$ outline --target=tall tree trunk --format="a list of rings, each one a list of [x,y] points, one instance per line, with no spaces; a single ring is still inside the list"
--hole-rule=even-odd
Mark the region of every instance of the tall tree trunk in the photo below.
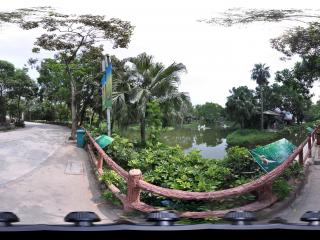
[[[19,95],[18,100],[17,106],[18,114],[18,120],[19,122],[21,118],[20,113],[20,102],[21,98]]]
[[[72,123],[71,134],[70,139],[73,139],[73,141],[76,137],[77,121],[77,117],[76,100],[76,88],[75,83],[72,79],[71,81],[71,113]]]
[[[6,106],[6,101],[5,97],[1,96],[3,95],[1,93],[0,100],[0,124],[1,124],[6,122],[6,111],[7,113]]]
[[[92,126],[94,118],[95,113],[94,110],[91,116],[90,123],[91,127]]]
[[[80,127],[84,121],[85,117],[86,109],[87,107],[85,102],[83,106],[83,107],[80,113],[80,117],[79,122],[80,120]]]
[[[146,137],[145,130],[146,126],[145,121],[145,117],[141,117],[140,120],[140,128],[141,140],[141,144],[144,145],[145,145],[146,141]]]
[[[263,116],[263,86],[261,86],[261,130],[265,129],[264,128],[264,124],[263,119],[264,121]]]
[[[71,130],[71,135],[69,138],[70,140],[74,140],[76,137],[76,131],[78,123],[77,122],[77,115],[76,96],[76,83],[73,78],[72,75],[70,68],[68,63],[66,61],[66,71],[70,82],[71,90],[71,117],[72,121]]]

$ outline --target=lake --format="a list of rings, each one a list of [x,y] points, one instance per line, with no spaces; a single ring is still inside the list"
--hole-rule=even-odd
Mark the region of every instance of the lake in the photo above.
[[[193,129],[191,128],[177,128],[164,131],[161,136],[161,141],[166,144],[173,146],[179,145],[185,152],[189,152],[194,149],[200,150],[201,155],[206,158],[221,159],[226,155],[226,150],[228,146],[226,142],[226,137],[231,131],[220,127],[214,126],[208,126],[208,128],[204,130]],[[305,128],[302,128],[297,131],[292,131],[283,136],[297,146],[307,137],[307,132]],[[129,129],[122,132],[121,135],[130,139],[138,141],[140,140],[140,130],[135,130]],[[246,146],[250,149],[255,148],[255,143],[251,146]],[[264,144],[270,143],[269,141]]]
[[[224,129],[219,127],[213,126],[208,126],[208,128],[204,130],[193,129],[187,128],[177,128],[163,132],[161,135],[161,141],[166,144],[173,146],[179,145],[185,152],[189,152],[193,149],[198,149],[203,157],[207,158],[222,159],[226,154],[226,147],[227,149],[226,137],[229,132]],[[139,131],[133,130],[129,130],[122,132],[122,136],[126,137],[132,140],[134,139],[139,140]]]

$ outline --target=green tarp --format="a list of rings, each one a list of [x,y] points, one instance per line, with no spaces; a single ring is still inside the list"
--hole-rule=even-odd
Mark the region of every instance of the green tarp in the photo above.
[[[309,133],[312,133],[314,129],[310,128],[312,127],[308,127],[306,128]]]
[[[102,135],[98,137],[95,140],[101,148],[105,148],[105,147],[113,142],[113,138],[110,137],[106,135]]]
[[[269,172],[273,170],[275,168],[280,165],[292,154],[296,147],[291,142],[284,138],[282,139],[264,146],[258,147],[250,151],[250,152],[254,159],[265,172]]]

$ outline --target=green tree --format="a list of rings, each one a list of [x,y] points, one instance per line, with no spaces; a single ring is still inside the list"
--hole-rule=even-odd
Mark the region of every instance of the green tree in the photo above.
[[[231,92],[230,90],[231,95],[227,97],[226,108],[226,112],[230,120],[234,121],[240,124],[241,128],[245,128],[251,126],[252,126],[255,117],[258,112],[256,99],[253,90],[247,89],[249,88],[245,86],[241,86],[237,88],[234,87]]]
[[[281,108],[283,104],[283,90],[282,86],[278,83],[276,81],[276,83],[264,87],[263,91],[264,97],[264,109],[269,110],[273,110],[276,108]],[[256,89],[256,95],[259,96],[261,95],[260,91],[262,90],[258,87]]]
[[[304,114],[308,109],[312,103],[311,99],[313,95],[310,92],[310,85],[304,81],[296,77],[294,71],[290,71],[289,69],[284,69],[284,70],[277,72],[275,80],[283,85],[281,85],[281,93],[282,101],[282,105],[284,109],[288,110],[296,116],[298,124],[302,122],[304,118]]]
[[[195,107],[197,116],[200,121],[203,121],[208,124],[215,124],[221,121],[222,114],[223,108],[219,104],[207,102],[205,104],[201,105],[196,105]]]
[[[296,63],[295,68],[294,67],[296,77],[303,81],[311,87],[314,82],[320,79],[320,54],[319,50],[320,46],[320,22],[312,22],[307,25],[307,27],[296,27],[288,30],[283,34],[276,38],[271,40],[272,46],[276,49],[284,54],[289,58],[294,55],[298,55],[302,58],[301,62]]]
[[[0,60],[0,124],[2,124],[6,122],[6,112],[7,112],[6,108],[6,104],[7,100],[5,96],[8,89],[8,83],[13,76],[14,76],[14,72],[15,70],[14,65],[6,61]]]
[[[260,97],[261,111],[261,129],[262,131],[264,127],[263,120],[263,97],[263,89],[267,84],[268,86],[268,80],[266,79],[270,78],[270,76],[269,67],[264,64],[260,64],[262,63],[258,64],[255,64],[253,69],[252,70],[251,79],[256,81],[256,82],[260,88],[260,93],[261,93]]]
[[[182,125],[187,117],[191,118],[190,113],[190,109],[192,109],[192,105],[190,101],[190,99],[187,93],[185,92],[181,92],[175,91],[177,92],[173,92],[165,98],[160,98],[159,101],[161,109],[163,113],[162,123],[164,128],[165,127],[175,125]]]
[[[80,125],[84,122],[87,117],[87,109],[93,109],[100,114],[101,112],[101,105],[97,102],[101,102],[100,81],[102,75],[100,69],[100,60],[103,56],[102,52],[102,48],[96,48],[92,47],[89,51],[79,54],[72,65],[73,71],[73,77],[77,79],[75,88],[76,92],[76,97],[77,119]],[[64,109],[65,105],[71,106],[70,83],[64,69],[64,65],[61,58],[57,58],[55,59],[46,59],[43,61],[38,69],[40,74],[38,81],[40,85],[40,97],[49,101],[53,104],[56,111],[63,110],[62,112],[65,116]]]
[[[8,95],[10,99],[15,100],[16,106],[16,115],[19,121],[21,118],[21,101],[23,100],[30,99],[36,96],[37,90],[37,86],[35,82],[29,77],[27,73],[27,69],[16,69],[14,76],[9,82],[8,87],[9,85]]]
[[[306,113],[306,120],[313,121],[320,119],[320,102],[319,100],[314,104],[312,104]]]
[[[113,69],[112,83],[113,90],[112,117],[112,126],[116,121],[119,129],[126,128],[130,123],[134,122],[137,118],[133,107],[130,106],[129,94],[134,85],[134,80],[130,78],[130,68],[126,65],[127,59],[120,60],[114,56],[111,56],[112,65]]]
[[[158,99],[160,104],[170,103],[170,106],[180,106],[187,97],[185,93],[180,93],[178,90],[178,85],[180,81],[179,73],[184,72],[186,69],[182,63],[173,63],[167,67],[160,63],[155,63],[152,56],[147,55],[145,52],[129,60],[133,65],[131,69],[130,79],[135,82],[131,90],[130,88],[129,95],[130,103],[134,104],[136,113],[140,123],[140,132],[142,144],[145,144],[146,114],[147,105],[151,100]]]
[[[52,10],[33,11],[28,9],[23,12],[27,14],[33,14],[32,18],[28,17],[20,18],[19,22],[19,26],[26,30],[40,28],[46,32],[38,37],[34,44],[33,52],[38,52],[42,49],[49,51],[54,51],[60,62],[64,67],[63,71],[70,86],[72,124],[71,139],[74,139],[78,122],[79,110],[77,107],[77,82],[79,79],[77,64],[81,64],[76,59],[81,54],[85,54],[93,49],[100,41],[110,40],[114,42],[114,47],[127,47],[130,38],[132,34],[133,28],[130,23],[119,19],[113,18],[106,21],[104,16],[96,15],[70,15],[57,13]],[[19,9],[16,13],[22,13]]]
[[[147,104],[147,124],[150,131],[150,134],[149,139],[152,145],[156,145],[159,142],[162,125],[162,114],[160,106],[158,101],[154,100]]]

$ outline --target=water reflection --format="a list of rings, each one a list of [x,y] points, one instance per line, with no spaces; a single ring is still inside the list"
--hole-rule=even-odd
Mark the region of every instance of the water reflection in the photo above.
[[[210,126],[209,129],[202,130],[185,128],[178,128],[171,130],[166,131],[162,133],[161,137],[161,141],[166,144],[173,146],[179,145],[185,152],[189,152],[193,149],[198,149],[203,157],[207,158],[222,159],[226,154],[226,150],[228,146],[226,142],[226,137],[230,132],[225,129],[218,127],[214,126]],[[307,137],[307,131],[305,128],[301,128],[298,130],[292,131],[279,137],[279,139],[283,138],[283,137],[287,139],[297,146]],[[138,130],[127,130],[123,132],[122,131],[121,135],[128,138],[132,140],[139,141],[140,137]],[[250,149],[255,148],[257,144],[253,143],[247,146]],[[273,142],[270,141],[260,145],[264,145]]]
[[[200,131],[192,129],[184,128],[178,128],[164,132],[161,136],[161,140],[162,142],[171,146],[175,146],[178,145],[187,152],[191,151],[193,149],[198,149],[203,157],[219,159],[224,157],[226,154],[227,143],[226,142],[227,131],[218,127],[211,126],[209,129],[201,130]],[[123,131],[122,135],[132,140],[139,140],[139,131],[128,130],[124,132]]]

